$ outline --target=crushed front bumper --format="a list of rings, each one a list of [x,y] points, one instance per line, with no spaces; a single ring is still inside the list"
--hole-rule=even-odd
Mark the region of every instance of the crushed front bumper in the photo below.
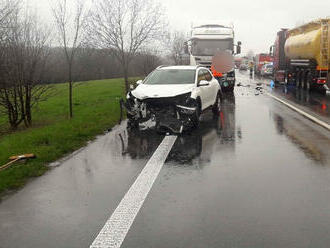
[[[165,133],[172,133],[179,134],[193,127],[192,119],[196,114],[196,107],[185,106],[178,104],[164,104],[163,106],[152,101],[142,101],[136,100],[133,102],[128,100],[122,105],[125,107],[129,121],[135,124],[139,129],[143,130],[151,128],[155,128],[158,132]]]

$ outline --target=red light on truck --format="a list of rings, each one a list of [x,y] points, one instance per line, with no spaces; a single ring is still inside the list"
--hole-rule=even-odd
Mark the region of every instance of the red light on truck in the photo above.
[[[327,107],[326,104],[323,103],[321,108],[323,109],[321,110],[326,110]]]
[[[325,84],[326,83],[326,79],[318,79],[317,82],[319,84]]]

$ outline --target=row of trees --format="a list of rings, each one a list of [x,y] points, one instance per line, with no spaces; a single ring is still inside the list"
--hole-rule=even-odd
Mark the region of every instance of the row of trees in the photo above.
[[[7,1],[3,3],[0,13],[0,47],[0,102],[1,110],[7,115],[10,126],[14,129],[21,123],[24,122],[26,126],[30,126],[32,122],[32,107],[44,97],[46,97],[50,87],[46,85],[42,85],[38,84],[42,77],[49,52],[50,32],[46,27],[39,24],[36,17],[31,13],[26,12],[23,14],[19,8],[19,3],[14,1]]]
[[[119,77],[124,76],[126,89],[129,90],[128,77],[147,74],[158,65],[164,63],[164,49],[175,64],[179,64],[179,54],[182,47],[184,36],[177,32],[172,35],[165,35],[165,20],[162,7],[152,0],[94,0],[92,7],[88,8],[85,0],[74,0],[74,6],[69,6],[67,0],[54,0],[51,6],[54,21],[52,26],[48,26],[40,21],[33,11],[22,7],[19,0],[0,0],[0,112],[6,115],[11,128],[15,129],[23,122],[28,128],[32,123],[32,108],[51,94],[53,87],[51,83],[62,82],[68,82],[68,92],[69,118],[73,117],[73,81]],[[154,47],[163,47],[158,50]],[[160,46],[155,44],[167,44]]]

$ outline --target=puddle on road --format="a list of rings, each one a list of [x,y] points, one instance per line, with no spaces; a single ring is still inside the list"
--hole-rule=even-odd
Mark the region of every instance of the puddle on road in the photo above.
[[[329,154],[325,151],[329,145],[329,141],[327,137],[321,137],[315,138],[315,133],[309,132],[311,133],[306,133],[302,123],[300,123],[301,126],[296,125],[287,121],[282,118],[279,114],[273,113],[272,116],[273,120],[274,120],[277,131],[281,135],[285,135],[288,139],[291,142],[300,150],[304,153],[306,157],[321,165],[330,165],[329,160]]]

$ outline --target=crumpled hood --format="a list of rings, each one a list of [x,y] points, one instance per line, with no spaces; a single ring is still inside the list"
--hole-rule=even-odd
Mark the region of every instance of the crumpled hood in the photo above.
[[[148,98],[173,97],[179,95],[180,95],[191,92],[195,86],[194,84],[181,84],[161,85],[157,84],[159,85],[140,84],[131,92],[133,95],[135,97],[142,100]]]

